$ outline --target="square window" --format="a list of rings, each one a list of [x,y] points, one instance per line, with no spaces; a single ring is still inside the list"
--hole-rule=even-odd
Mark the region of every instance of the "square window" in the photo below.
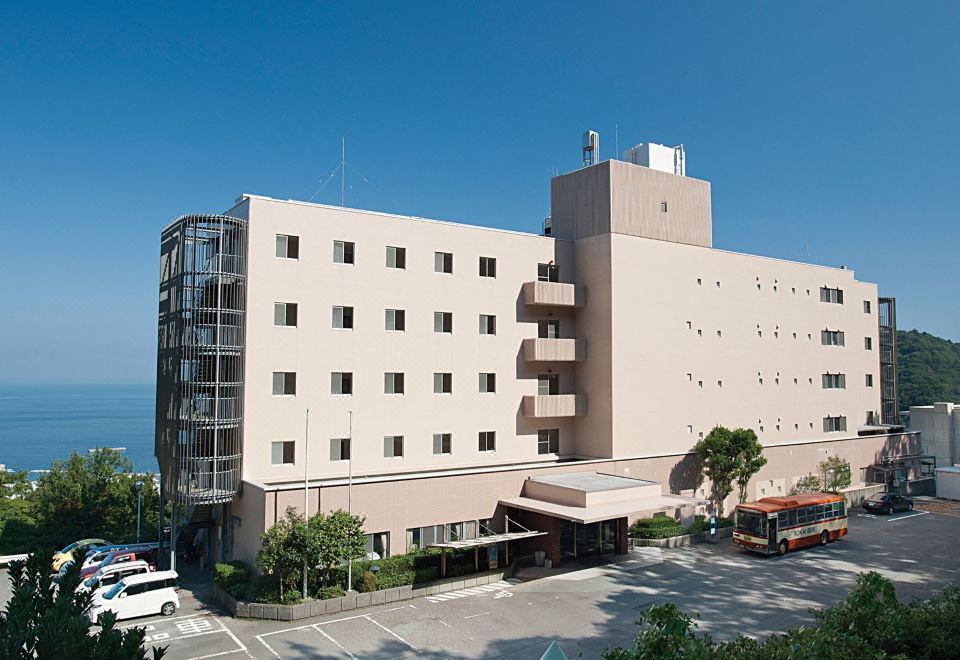
[[[481,257],[479,259],[479,277],[485,277],[496,278],[496,258],[488,257]]]
[[[333,306],[332,311],[332,326],[336,329],[354,329],[353,321],[354,311],[353,307],[343,306]]]
[[[442,372],[436,372],[433,374],[434,378],[434,388],[433,390],[435,394],[452,394],[452,373]]]
[[[352,395],[352,372],[332,372],[331,377],[331,394],[338,395]]]
[[[403,436],[384,436],[384,458],[403,458]]]
[[[339,241],[334,241],[334,263],[345,264],[354,264],[355,256],[355,245],[353,242]]]
[[[559,374],[540,374],[538,377],[538,395],[543,396],[551,396],[559,394]]]
[[[435,433],[433,436],[433,455],[450,455],[452,452],[452,434],[448,433]]]
[[[387,372],[384,376],[384,394],[404,394],[404,373],[398,372]]]
[[[545,282],[559,282],[558,269],[556,265],[552,263],[538,263],[538,281]]]
[[[282,396],[287,395],[291,396],[296,394],[296,372],[273,372],[273,395],[278,396]]]
[[[490,452],[495,451],[496,445],[496,435],[494,431],[483,431],[478,433],[478,447],[480,452]]]
[[[297,326],[297,315],[298,307],[297,303],[274,303],[274,326],[293,327]]]
[[[496,316],[493,315],[479,314],[479,333],[482,335],[496,335]]]
[[[405,262],[406,248],[401,247],[386,246],[386,268],[405,269]]]
[[[295,461],[295,441],[275,441],[271,443],[271,464],[274,466],[289,465],[293,465]]]
[[[434,333],[443,333],[448,334],[452,333],[452,312],[434,312]]]
[[[405,331],[405,310],[397,309],[387,309],[385,312],[385,329],[388,331]]]
[[[453,257],[452,253],[440,252],[435,252],[435,272],[439,273],[452,274],[453,272]]]
[[[485,372],[479,374],[479,393],[495,393],[496,389],[496,374],[494,373]]]
[[[298,259],[299,255],[299,236],[277,234],[276,237],[276,257],[281,258],[294,259]]]
[[[538,454],[559,454],[559,429],[540,429],[538,432]]]
[[[560,338],[560,321],[556,319],[550,319],[546,320],[538,320],[538,338]]]
[[[350,446],[351,440],[348,438],[335,438],[330,440],[330,461],[346,461],[350,459]]]

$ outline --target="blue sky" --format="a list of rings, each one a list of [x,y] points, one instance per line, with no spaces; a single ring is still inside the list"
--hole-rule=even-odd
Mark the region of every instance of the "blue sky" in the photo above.
[[[621,149],[643,141],[686,144],[689,174],[713,184],[714,238],[718,248],[848,267],[898,299],[899,323],[960,341],[956,248],[960,241],[960,83],[960,4],[944,2],[904,3],[611,3],[221,3],[125,3],[5,3],[0,9],[0,247],[2,314],[0,325],[0,380],[153,380],[159,230],[180,212],[224,211],[242,191],[305,200],[338,161],[340,136],[348,139],[348,205],[536,232],[549,209],[549,173],[577,168],[581,131],[598,129],[604,157],[612,156],[616,125]],[[315,200],[335,204],[340,193],[332,183]]]

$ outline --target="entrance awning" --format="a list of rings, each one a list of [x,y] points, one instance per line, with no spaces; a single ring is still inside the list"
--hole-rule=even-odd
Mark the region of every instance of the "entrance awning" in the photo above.
[[[427,547],[453,549],[460,550],[478,548],[504,542],[546,535],[548,532],[530,531],[522,531],[490,535],[469,539],[460,540],[427,544]]]
[[[600,502],[583,507],[565,505],[522,496],[499,501],[502,505],[543,514],[553,517],[584,524],[626,517],[636,517],[709,503],[705,500],[677,495],[656,495],[629,500],[610,502]]]

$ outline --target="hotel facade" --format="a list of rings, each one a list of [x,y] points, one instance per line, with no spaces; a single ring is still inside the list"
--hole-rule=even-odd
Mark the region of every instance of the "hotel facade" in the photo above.
[[[261,535],[291,506],[310,513],[348,507],[364,517],[369,549],[383,555],[506,532],[523,539],[516,551],[544,550],[554,562],[626,549],[626,525],[635,517],[660,513],[687,519],[710,497],[690,450],[716,425],[753,428],[764,445],[768,463],[750,483],[750,499],[782,494],[833,453],[850,460],[855,475],[879,456],[910,451],[918,439],[898,426],[891,346],[893,300],[879,298],[876,284],[858,281],[851,271],[713,249],[710,183],[692,178],[658,145],[649,145],[646,160],[608,160],[552,179],[550,219],[542,235],[249,195],[221,215],[186,215],[171,223],[162,233],[156,443],[164,494],[175,504],[174,535],[182,544],[203,527],[211,558],[253,558]]]

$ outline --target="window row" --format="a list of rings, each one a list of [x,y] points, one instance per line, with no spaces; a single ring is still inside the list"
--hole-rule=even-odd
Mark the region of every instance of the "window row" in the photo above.
[[[846,515],[846,501],[836,502],[809,506],[778,513],[777,519],[779,529],[818,522],[839,517]]]
[[[271,442],[271,465],[276,466],[291,465],[295,464],[296,440],[281,440]],[[559,454],[559,428],[537,430],[537,453],[541,455]],[[331,438],[329,442],[329,460],[335,462],[349,461],[351,457],[351,438]],[[383,458],[403,458],[405,453],[405,437],[400,435],[383,436]],[[436,456],[452,455],[453,437],[452,433],[433,433],[432,438],[432,453]],[[480,431],[477,436],[477,448],[479,452],[496,452],[496,431]]]
[[[272,394],[276,396],[295,396],[297,392],[297,372],[272,372]],[[340,395],[353,395],[354,376],[352,372],[331,372],[331,394]],[[405,394],[405,374],[401,372],[384,372],[384,394]],[[433,393],[438,394],[452,394],[453,373],[448,372],[434,372],[433,377]],[[559,393],[559,376],[555,374],[543,374],[538,377],[538,392],[543,395]],[[478,393],[496,393],[496,372],[479,372],[478,377]]]
[[[492,534],[493,521],[489,519],[458,522],[424,527],[410,528],[406,530],[407,540],[405,550],[409,553],[422,549],[434,544],[473,539]]]

